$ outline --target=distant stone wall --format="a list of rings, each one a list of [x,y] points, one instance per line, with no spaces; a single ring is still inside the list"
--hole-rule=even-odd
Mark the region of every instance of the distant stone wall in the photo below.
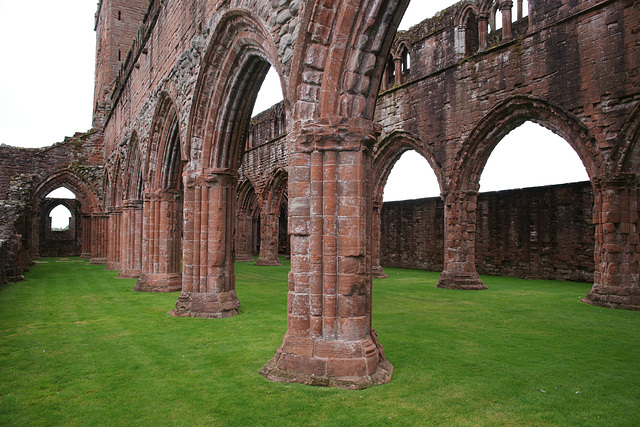
[[[0,240],[0,266],[5,266],[6,264],[7,250],[7,246],[5,241],[4,240]],[[7,282],[7,280],[5,268],[0,268],[0,286],[1,286]]]
[[[595,231],[592,217],[593,193],[589,182],[517,190],[513,190],[480,194],[478,198],[476,246],[476,267],[480,274],[517,277],[592,282],[593,278],[594,260],[593,256]],[[440,198],[425,199],[385,203],[382,210],[381,258],[383,267],[398,267],[442,271],[444,261],[444,219],[443,204]]]

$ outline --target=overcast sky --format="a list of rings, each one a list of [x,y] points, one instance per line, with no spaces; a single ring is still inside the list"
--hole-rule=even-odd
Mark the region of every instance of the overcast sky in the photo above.
[[[97,7],[97,0],[34,0],[28,1],[0,0],[0,57],[4,58],[0,72],[0,143],[25,147],[41,147],[51,145],[75,133],[89,130],[91,126],[95,49],[94,17]],[[526,139],[530,146],[541,148],[543,142],[549,143],[549,137],[539,136],[532,138],[516,137],[520,144],[509,153],[498,155],[509,136],[499,145],[490,159],[483,177],[481,190],[498,189],[501,185],[487,184],[485,177],[500,157],[507,157],[506,164],[515,167],[506,180],[503,176],[493,180],[499,184],[514,184],[516,176],[526,176],[530,180],[541,176],[548,177],[555,171],[569,172],[570,178],[562,177],[562,181],[586,179],[586,174],[578,159],[578,169],[582,169],[583,177],[578,179],[572,165],[578,157],[562,139],[551,147],[564,145],[576,159],[567,160],[562,156],[559,165],[549,165],[550,158],[545,148],[536,151],[544,154],[539,160],[524,149]],[[438,195],[439,191],[434,185],[435,177],[425,161],[415,154],[407,153],[399,162],[392,174],[385,192],[385,200]],[[406,29],[454,3],[450,0],[424,1],[412,0],[400,29]],[[516,164],[514,153],[523,155],[525,165],[537,165],[533,173],[524,173],[522,165]],[[265,104],[257,106],[257,112],[273,104],[273,95],[269,95]],[[267,82],[263,87],[278,87],[280,82],[276,78],[274,83]],[[505,166],[498,162],[497,168],[504,170]],[[396,177],[402,173],[409,175],[403,178]],[[404,190],[410,190],[410,195],[404,195]],[[524,183],[517,186],[537,185]],[[531,136],[531,130],[526,135]]]

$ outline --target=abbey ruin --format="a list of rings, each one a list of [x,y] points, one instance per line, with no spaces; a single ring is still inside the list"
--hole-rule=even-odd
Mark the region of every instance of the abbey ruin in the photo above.
[[[100,0],[96,16],[97,55],[92,129],[40,150],[0,146],[0,188],[2,280],[17,280],[35,257],[79,255],[137,281],[136,291],[176,292],[175,316],[220,318],[238,315],[240,304],[235,291],[234,262],[248,261],[267,266],[280,263],[278,253],[291,255],[287,329],[282,345],[261,372],[271,380],[362,388],[389,381],[393,370],[372,327],[372,278],[384,276],[384,265],[441,271],[438,287],[465,290],[486,289],[479,273],[591,282],[594,286],[583,302],[607,308],[640,309],[638,204],[640,169],[640,2],[627,0],[529,0],[528,12],[522,10],[522,0],[464,0],[407,31],[395,33],[409,0]],[[580,156],[590,182],[479,195],[479,178],[493,149],[507,133],[530,120],[563,137]],[[417,150],[429,163],[439,180],[441,199],[382,204],[383,187],[396,161],[406,150]],[[277,70],[285,100],[252,119],[251,110],[268,68]],[[49,213],[61,203],[73,213],[68,231],[51,230]],[[73,191],[75,199],[53,201],[45,196],[61,186]]]

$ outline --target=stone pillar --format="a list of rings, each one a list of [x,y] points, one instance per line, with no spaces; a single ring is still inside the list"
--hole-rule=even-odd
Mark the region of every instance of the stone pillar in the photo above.
[[[502,40],[508,40],[512,38],[512,10],[513,2],[510,0],[505,1],[501,1],[499,7],[502,17]]]
[[[121,240],[121,229],[120,231],[122,212],[120,211],[114,211],[109,214],[108,225],[108,238],[107,256],[106,269],[109,270],[116,271],[120,269],[120,258],[121,246],[120,248]]]
[[[179,194],[173,190],[158,190],[146,193],[143,206],[143,246],[142,271],[134,290],[146,292],[168,292],[179,291],[182,287],[181,282],[180,261],[182,249],[181,240],[181,209],[179,201]]]
[[[375,201],[373,204],[373,245],[372,268],[373,278],[388,278],[389,276],[385,273],[381,264],[381,216],[382,202]]]
[[[370,148],[377,138],[373,123],[364,119],[326,118],[313,123],[296,123],[290,137],[292,143],[289,160],[289,229],[291,240],[291,271],[289,275],[288,314],[288,329],[275,357],[262,368],[261,374],[273,381],[351,388],[361,388],[389,382],[394,367],[386,360],[371,323],[372,303],[371,295],[372,283],[371,261],[372,229],[371,175],[372,165]]]
[[[92,259],[92,242],[91,235],[92,237],[91,226],[91,215],[83,214],[82,217],[82,249],[81,258],[86,259]]]
[[[517,20],[521,20],[523,17],[523,0],[517,0]]]
[[[639,237],[638,215],[640,206],[638,202],[639,193],[637,177],[633,174],[620,174],[594,180],[594,222],[596,229],[594,255],[595,261],[594,286],[583,301],[589,304],[604,307],[640,310]]]
[[[395,77],[395,85],[400,85],[404,84],[404,77],[402,64],[403,60],[402,57],[394,57]]]
[[[458,191],[450,192],[444,195],[445,232],[444,257],[444,269],[439,279],[437,287],[449,289],[476,290],[487,289],[478,275],[475,264],[475,244],[477,200],[477,191]]]
[[[235,262],[254,262],[251,247],[253,239],[252,238],[252,218],[245,214],[240,214],[237,218],[236,233]]]
[[[389,78],[389,70],[388,66],[385,66],[385,68],[383,74],[381,85],[381,91],[387,91],[389,88],[389,82],[388,84]]]
[[[279,224],[279,213],[267,212],[266,207],[261,210],[261,224],[260,231],[261,235],[260,254],[258,259],[255,265],[260,266],[278,266],[282,264],[278,256]]]
[[[106,264],[107,260],[108,234],[108,223],[109,215],[104,213],[92,214],[91,225],[91,235],[92,257],[89,263],[92,264]]]
[[[121,266],[118,278],[139,278],[141,274],[142,246],[142,212],[143,202],[140,200],[130,200],[125,203],[123,207],[121,229]]]
[[[171,314],[178,317],[221,318],[237,315],[240,304],[235,291],[234,254],[233,250],[234,236],[237,174],[232,170],[211,170],[196,179],[190,179],[185,187],[184,250],[184,274],[182,291]]]
[[[489,19],[489,15],[485,13],[483,14],[479,14],[477,20],[478,18],[478,28],[479,46],[479,50],[483,50],[487,49],[488,45],[488,39]]]

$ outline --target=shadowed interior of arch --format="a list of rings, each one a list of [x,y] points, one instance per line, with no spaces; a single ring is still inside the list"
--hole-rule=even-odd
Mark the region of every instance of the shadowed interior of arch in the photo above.
[[[492,152],[485,166],[480,179],[480,192],[484,192],[562,184],[589,180],[585,167],[575,151],[566,140],[547,129],[532,122],[525,122],[502,139]]]

